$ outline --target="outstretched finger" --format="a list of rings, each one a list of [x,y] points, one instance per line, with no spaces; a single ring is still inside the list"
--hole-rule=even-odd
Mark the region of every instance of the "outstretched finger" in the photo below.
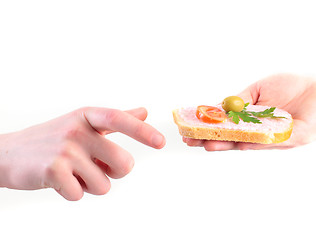
[[[137,118],[142,121],[144,121],[147,117],[148,114],[146,109],[142,107],[138,108],[137,108],[129,110],[123,111]],[[109,134],[115,131],[108,130],[103,132],[104,135]]]
[[[87,108],[84,112],[85,118],[91,126],[93,128],[97,131],[101,133],[105,131],[109,131],[120,132],[127,135],[140,142],[149,146],[156,148],[162,148],[165,144],[165,139],[163,135],[153,127],[134,116],[126,112],[114,109],[98,108]]]

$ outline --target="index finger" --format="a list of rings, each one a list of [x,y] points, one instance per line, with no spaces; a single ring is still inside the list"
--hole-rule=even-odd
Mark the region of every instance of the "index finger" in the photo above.
[[[144,108],[135,108],[137,109],[132,109],[124,111],[125,112],[137,118],[142,121],[146,121],[145,120],[147,117],[147,110]],[[106,131],[103,131],[102,134],[105,135],[109,134],[115,131],[109,130]]]
[[[85,118],[91,126],[94,129],[100,133],[108,131],[120,132],[127,135],[140,142],[147,145],[158,149],[162,148],[165,144],[165,139],[163,135],[153,127],[130,114],[116,109],[100,108],[86,108],[83,113]]]

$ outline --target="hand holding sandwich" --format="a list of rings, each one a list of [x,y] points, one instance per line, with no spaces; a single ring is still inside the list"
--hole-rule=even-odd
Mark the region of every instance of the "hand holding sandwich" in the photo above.
[[[278,74],[259,81],[251,85],[238,95],[240,97],[251,104],[257,105],[274,106],[282,109],[290,113],[294,120],[294,125],[292,135],[290,139],[282,143],[272,144],[267,145],[263,144],[221,141],[192,139],[183,137],[183,141],[190,146],[202,146],[208,151],[212,151],[236,149],[256,149],[279,148],[279,149],[290,148],[306,144],[316,139],[316,83],[315,79],[288,74]]]

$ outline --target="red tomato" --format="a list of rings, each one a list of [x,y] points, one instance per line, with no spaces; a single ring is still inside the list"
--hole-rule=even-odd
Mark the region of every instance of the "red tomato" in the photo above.
[[[218,108],[211,106],[201,105],[197,107],[196,116],[199,119],[204,122],[209,123],[217,123],[224,122],[227,118],[225,112]]]

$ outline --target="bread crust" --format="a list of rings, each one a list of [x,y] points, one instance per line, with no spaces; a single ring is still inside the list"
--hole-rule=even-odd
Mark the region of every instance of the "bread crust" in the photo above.
[[[183,136],[188,138],[210,140],[230,141],[239,142],[245,142],[266,144],[279,143],[285,141],[290,138],[292,132],[293,126],[293,118],[286,131],[280,132],[264,132],[254,131],[236,130],[221,128],[216,128],[200,126],[195,126],[188,124],[180,117],[178,113],[178,109],[175,109],[173,113],[174,122],[178,125],[179,133]]]

